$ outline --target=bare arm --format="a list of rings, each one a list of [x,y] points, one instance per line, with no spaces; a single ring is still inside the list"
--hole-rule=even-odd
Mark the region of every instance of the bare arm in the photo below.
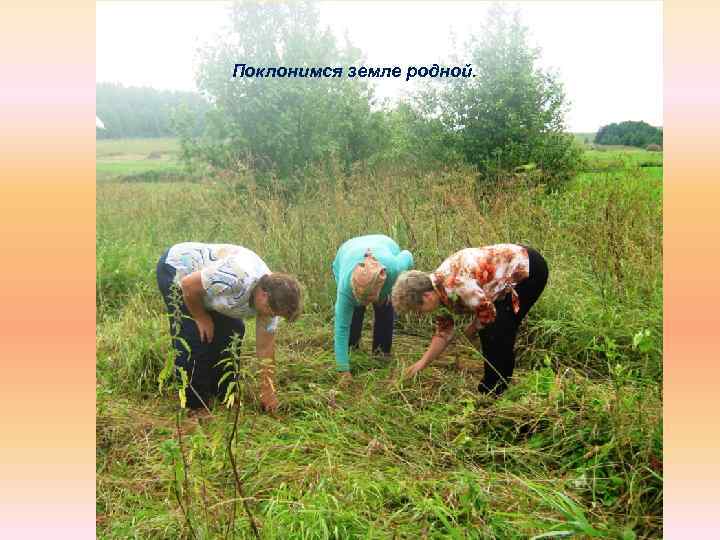
[[[180,283],[184,302],[197,325],[201,340],[209,343],[213,340],[214,332],[214,324],[210,315],[203,305],[203,298],[205,294],[199,270],[184,277]]]
[[[274,361],[274,334],[266,330],[267,321],[258,318],[256,321],[256,353],[262,364],[261,373],[261,400],[263,407],[266,411],[273,412],[277,409],[279,403],[275,392],[274,379],[275,366]]]
[[[426,367],[443,353],[447,347],[450,340],[444,336],[436,334],[434,335],[428,348],[423,355],[420,360],[408,368],[405,373],[406,376],[413,376]]]

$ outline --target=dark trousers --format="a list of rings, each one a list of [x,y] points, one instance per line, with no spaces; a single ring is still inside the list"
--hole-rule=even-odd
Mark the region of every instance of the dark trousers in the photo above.
[[[496,314],[495,321],[478,332],[482,346],[482,352],[485,357],[484,368],[484,377],[477,389],[482,392],[500,394],[506,389],[515,367],[515,356],[514,347],[517,334],[520,324],[542,293],[546,285],[548,277],[548,267],[544,259],[536,250],[526,247],[529,257],[529,277],[515,287],[520,303],[520,310],[516,315],[513,310],[511,296],[508,294],[495,302]]]
[[[230,344],[233,334],[243,339],[245,328],[242,320],[231,318],[213,311],[208,311],[214,323],[214,334],[212,342],[208,343],[201,342],[198,329],[183,300],[180,289],[173,282],[176,270],[165,262],[167,251],[158,262],[156,271],[158,286],[165,302],[168,313],[173,346],[175,350],[175,367],[184,369],[188,376],[189,384],[186,390],[187,407],[195,409],[207,405],[210,397],[215,395],[223,397],[231,378],[227,377],[221,385],[219,382],[226,369],[218,363],[224,357],[223,353]]]
[[[374,314],[374,319],[372,351],[389,354],[391,350],[395,314],[392,305],[389,300],[380,304],[373,304]],[[350,329],[349,346],[352,348],[357,348],[359,344],[366,307],[360,306],[354,309]]]

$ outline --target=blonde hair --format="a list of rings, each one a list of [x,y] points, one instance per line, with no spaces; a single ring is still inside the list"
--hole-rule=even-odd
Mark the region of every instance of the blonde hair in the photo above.
[[[372,256],[368,250],[363,261],[357,264],[351,275],[351,289],[356,300],[362,305],[367,305],[373,301],[377,300],[381,292],[387,277],[387,273],[385,269],[377,259]]]
[[[429,292],[434,290],[432,282],[428,273],[414,270],[404,272],[399,275],[392,289],[392,304],[394,309],[399,313],[403,313],[409,311],[418,311],[423,304],[423,296],[425,292]]]

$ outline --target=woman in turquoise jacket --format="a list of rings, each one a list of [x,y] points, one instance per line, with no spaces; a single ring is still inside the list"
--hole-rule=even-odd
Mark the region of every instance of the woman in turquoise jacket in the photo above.
[[[351,378],[348,349],[358,347],[366,307],[372,302],[375,314],[372,350],[389,354],[392,342],[394,313],[390,299],[391,290],[400,273],[413,268],[413,256],[408,250],[401,250],[395,241],[385,235],[368,235],[351,239],[342,244],[338,251],[332,266],[337,288],[335,308],[334,345],[337,367],[344,381]]]

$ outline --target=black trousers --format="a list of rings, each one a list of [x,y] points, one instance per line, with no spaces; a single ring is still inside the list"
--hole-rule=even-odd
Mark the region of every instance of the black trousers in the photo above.
[[[389,300],[380,304],[373,304],[374,316],[372,351],[389,354],[391,350],[395,314],[392,305]],[[351,348],[357,348],[359,344],[366,307],[360,306],[354,309],[350,329],[349,344]]]
[[[189,383],[186,393],[187,406],[194,409],[201,408],[207,404],[211,396],[223,397],[231,378],[229,376],[222,384],[218,383],[226,370],[218,362],[229,345],[233,336],[237,335],[241,340],[244,336],[245,328],[242,320],[228,317],[213,311],[209,312],[214,324],[214,334],[212,342],[208,343],[201,342],[197,326],[182,298],[181,291],[173,282],[176,270],[165,262],[167,255],[166,251],[158,262],[156,271],[158,286],[165,302],[168,313],[173,346],[175,350],[175,367],[184,369],[188,375]]]
[[[515,367],[515,357],[514,346],[520,324],[542,293],[546,285],[548,277],[548,267],[546,261],[536,250],[526,247],[529,257],[529,277],[515,287],[520,303],[520,310],[516,315],[513,311],[511,295],[508,294],[494,303],[496,310],[496,318],[493,323],[481,329],[478,333],[482,346],[482,352],[485,357],[484,368],[484,377],[477,389],[482,392],[500,394],[506,389]]]

